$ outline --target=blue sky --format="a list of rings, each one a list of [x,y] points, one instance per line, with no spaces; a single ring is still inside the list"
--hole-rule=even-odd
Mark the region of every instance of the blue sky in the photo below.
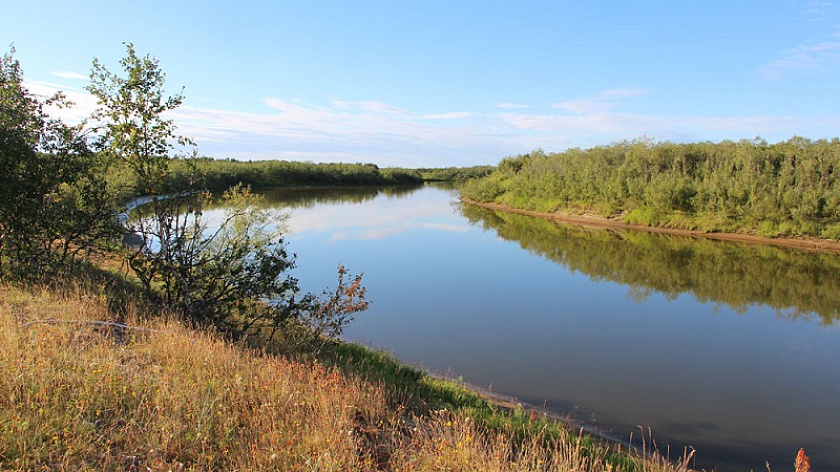
[[[540,148],[551,151],[608,144],[617,140],[644,138],[682,142],[762,137],[773,143],[798,135],[814,139],[840,137],[840,4],[830,1],[782,0],[744,1],[466,1],[446,0],[404,1],[222,1],[202,0],[88,1],[4,0],[0,22],[0,48],[14,44],[30,91],[43,95],[60,88],[78,103],[77,109],[63,114],[70,121],[86,114],[96,104],[83,92],[94,56],[114,71],[125,52],[122,42],[133,42],[138,52],[158,57],[172,94],[184,87],[185,103],[173,116],[183,133],[195,139],[200,153],[217,158],[371,162],[384,166],[432,167],[494,164],[504,157]]]

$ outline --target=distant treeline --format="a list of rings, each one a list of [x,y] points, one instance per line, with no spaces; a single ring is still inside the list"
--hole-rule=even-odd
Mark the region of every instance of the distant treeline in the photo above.
[[[496,167],[485,165],[484,166],[462,167],[432,168],[421,168],[417,170],[425,181],[443,181],[459,183],[464,182],[470,179],[483,177],[490,174]]]
[[[519,208],[544,212],[590,212],[609,217],[619,217],[626,223],[714,231],[756,233],[766,236],[817,236],[840,240],[840,139],[814,141],[797,136],[787,141],[772,145],[760,139],[686,144],[627,141],[589,149],[573,149],[559,153],[534,152],[502,160],[495,172],[483,178],[469,181],[462,188],[463,197],[482,202],[495,202]]]
[[[256,188],[299,185],[382,186],[397,185],[422,185],[423,179],[417,170],[394,168],[381,169],[373,164],[318,163],[285,161],[278,160],[247,162],[231,160],[217,160],[209,158],[196,159],[176,159],[172,161],[167,178],[167,186],[173,190],[185,188],[187,183],[194,181],[202,187],[212,190],[224,190],[240,183]],[[120,194],[131,195],[134,187],[132,173],[122,166],[115,164],[110,171],[109,179],[112,187]]]

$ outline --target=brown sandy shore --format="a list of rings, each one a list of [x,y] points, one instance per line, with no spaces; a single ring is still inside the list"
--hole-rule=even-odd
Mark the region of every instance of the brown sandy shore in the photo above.
[[[623,229],[661,234],[703,238],[754,244],[764,244],[776,246],[836,254],[840,254],[840,241],[814,238],[770,238],[747,234],[707,232],[674,228],[654,227],[624,223],[618,220],[588,215],[575,215],[560,213],[545,213],[520,209],[494,203],[483,203],[464,198],[461,198],[462,202],[488,209],[531,216],[583,226],[617,229]]]

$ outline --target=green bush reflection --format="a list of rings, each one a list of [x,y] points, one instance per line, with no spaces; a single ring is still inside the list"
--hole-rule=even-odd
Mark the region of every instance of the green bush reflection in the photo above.
[[[582,227],[517,214],[498,212],[470,205],[462,205],[462,213],[471,222],[493,231],[506,240],[519,242],[522,248],[596,280],[608,280],[628,285],[632,297],[642,300],[655,291],[669,298],[688,293],[700,301],[728,305],[743,314],[749,306],[762,305],[775,309],[780,316],[789,319],[817,319],[823,325],[835,324],[840,316],[840,256],[758,245],[741,244],[703,239]]]

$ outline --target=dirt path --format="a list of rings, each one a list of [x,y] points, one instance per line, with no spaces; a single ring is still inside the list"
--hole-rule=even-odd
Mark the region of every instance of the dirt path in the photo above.
[[[837,254],[840,254],[840,241],[812,238],[770,238],[754,235],[730,233],[714,233],[691,230],[657,227],[629,224],[619,221],[602,217],[539,212],[519,209],[494,203],[483,203],[464,198],[461,198],[463,202],[469,204],[493,210],[519,214],[584,226],[618,229],[623,229],[661,234],[705,238],[709,239],[769,245]]]

